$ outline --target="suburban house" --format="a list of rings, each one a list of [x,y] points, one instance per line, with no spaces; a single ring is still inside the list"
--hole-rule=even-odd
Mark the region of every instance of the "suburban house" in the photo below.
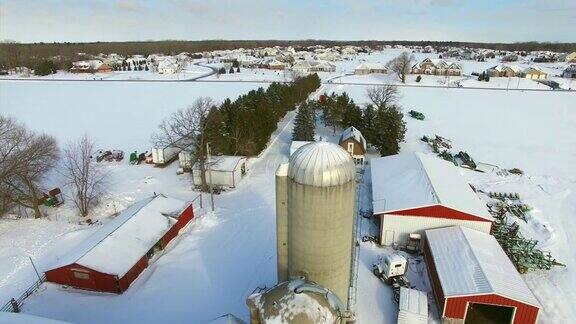
[[[205,164],[206,170],[210,166],[210,172],[205,172],[206,183],[221,187],[233,188],[237,186],[237,185],[246,174],[247,170],[246,163],[248,159],[244,156],[229,156],[223,155],[221,156],[212,156],[209,166]],[[200,165],[197,163],[192,166],[193,184],[196,186],[201,186],[202,182]]]
[[[286,64],[276,59],[272,59],[263,63],[263,68],[267,68],[273,70],[284,70],[286,66]]]
[[[562,77],[567,78],[576,78],[576,64],[571,64],[567,66],[562,73]]]
[[[158,73],[163,74],[174,74],[180,72],[181,68],[181,66],[175,58],[169,57],[165,57],[163,58],[159,58],[158,60],[157,67],[156,69]]]
[[[519,77],[522,75],[522,71],[518,66],[514,65],[502,64],[497,65],[486,70],[486,74],[487,74],[491,77]]]
[[[317,72],[336,72],[336,66],[329,62],[324,61],[304,60],[299,60],[292,66],[292,70],[301,74],[305,74]]]
[[[160,195],[156,195],[135,203],[117,216],[103,225],[90,236],[73,248],[72,251],[59,260],[58,265],[45,272],[47,281],[82,289],[115,293],[121,293],[127,290],[130,285],[148,266],[152,262],[157,259],[157,253],[165,248],[194,217],[192,203]]]
[[[426,238],[424,248],[424,256],[427,266],[429,276],[439,313],[443,323],[496,323],[535,324],[538,320],[540,305],[498,242],[492,235],[461,226],[448,227],[426,230]]]
[[[526,68],[523,72],[524,77],[530,79],[538,80],[539,79],[546,79],[548,75],[548,74],[539,67],[537,66],[533,66]]]
[[[576,52],[572,52],[572,53],[567,54],[565,60],[565,62],[576,62]]]
[[[70,72],[75,73],[105,73],[112,72],[112,68],[107,64],[99,60],[86,60],[82,61],[72,62],[72,68],[70,68]]]
[[[362,134],[359,130],[352,126],[351,126],[344,130],[340,137],[339,141],[339,145],[347,151],[351,155],[354,160],[355,164],[364,164],[367,147],[366,141]]]
[[[372,195],[373,215],[380,220],[380,236],[379,240],[382,245],[405,245],[411,233],[423,235],[425,230],[447,226],[460,225],[486,233],[490,233],[494,219],[485,205],[461,175],[454,165],[435,156],[421,153],[405,153],[379,158],[371,159]]]
[[[372,74],[377,73],[386,74],[388,71],[385,65],[381,63],[375,63],[363,62],[355,68],[354,73],[357,75],[361,75]]]
[[[425,58],[422,62],[415,64],[412,68],[412,73],[415,74],[441,75],[460,76],[462,68],[457,62],[449,61],[442,59],[435,59]]]

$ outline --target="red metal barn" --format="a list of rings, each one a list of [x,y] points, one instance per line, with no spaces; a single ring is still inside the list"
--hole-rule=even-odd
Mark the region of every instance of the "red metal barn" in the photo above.
[[[416,153],[406,153],[371,160],[371,169],[373,214],[380,219],[380,244],[385,245],[399,244],[405,245],[410,234],[415,233],[423,235],[425,230],[449,226],[460,225],[487,233],[491,232],[492,224],[494,220],[486,206],[466,182],[459,172],[459,168],[448,162],[431,155]]]
[[[435,298],[442,318],[461,320],[466,323],[487,322],[524,324],[537,323],[540,305],[496,240],[492,235],[484,233],[461,226],[454,226],[426,231],[426,242],[424,248],[424,255]]]
[[[164,249],[169,242],[176,237],[181,229],[187,225],[194,216],[192,204],[162,195],[158,195],[138,202],[104,225],[62,259],[57,266],[45,272],[47,281],[89,290],[117,293],[123,293],[130,285],[148,266],[151,259],[157,251]]]

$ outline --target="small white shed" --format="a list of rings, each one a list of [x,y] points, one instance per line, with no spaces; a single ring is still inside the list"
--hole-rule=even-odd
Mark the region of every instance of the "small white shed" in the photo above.
[[[247,164],[246,166],[247,158],[244,156],[227,156],[224,155],[220,156],[212,156],[210,164],[211,173],[208,172],[208,166],[206,166],[206,179],[207,183],[210,183],[215,186],[234,188],[244,176],[247,171]],[[194,164],[192,168],[193,182],[196,187],[202,185],[201,172],[198,164]]]
[[[399,324],[428,324],[428,302],[426,293],[418,290],[401,287],[400,291],[399,310],[397,322]]]

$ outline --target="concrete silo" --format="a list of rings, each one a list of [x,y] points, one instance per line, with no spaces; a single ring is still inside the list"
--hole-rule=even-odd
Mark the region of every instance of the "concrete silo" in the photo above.
[[[348,304],[348,299],[353,250],[353,235],[355,208],[355,180],[356,170],[353,160],[347,152],[337,145],[325,142],[314,142],[301,147],[292,155],[288,164],[279,166],[276,175],[277,238],[278,266],[278,281],[282,282],[292,278],[303,277],[332,291],[344,304]]]

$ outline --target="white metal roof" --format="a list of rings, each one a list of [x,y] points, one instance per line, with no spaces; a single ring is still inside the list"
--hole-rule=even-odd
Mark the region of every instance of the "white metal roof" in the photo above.
[[[245,156],[233,156],[222,155],[218,156],[211,156],[211,160],[210,167],[212,171],[231,172],[235,171],[241,164],[240,162],[247,159]],[[192,169],[199,170],[199,164],[195,163]]]
[[[397,324],[428,324],[428,302],[426,293],[418,290],[401,287],[400,291],[399,310]]]
[[[119,215],[104,225],[80,244],[62,259],[57,267],[75,263],[103,273],[116,275],[120,277],[130,270],[132,266],[154,246],[171,227],[180,214],[190,203],[161,195],[157,195],[138,202],[128,208]]]
[[[288,177],[301,184],[322,187],[334,186],[343,184],[355,179],[356,170],[353,160],[349,153],[336,144],[325,142],[314,142],[305,145],[300,148],[290,157],[288,171]]]
[[[371,166],[373,210],[375,214],[440,204],[487,220],[494,221],[485,205],[459,173],[457,167],[450,163],[432,155],[417,153],[404,153],[370,160]]]
[[[362,145],[362,146],[365,152],[367,148],[366,145],[366,140],[365,140],[363,135],[362,134],[359,130],[352,126],[349,127],[343,131],[339,141],[341,143],[346,140],[350,138],[352,138]]]
[[[484,294],[495,294],[535,306],[540,307],[538,302],[517,271],[495,238],[491,235],[460,226],[426,230],[426,235],[433,261],[438,274],[441,287],[445,297]]]

